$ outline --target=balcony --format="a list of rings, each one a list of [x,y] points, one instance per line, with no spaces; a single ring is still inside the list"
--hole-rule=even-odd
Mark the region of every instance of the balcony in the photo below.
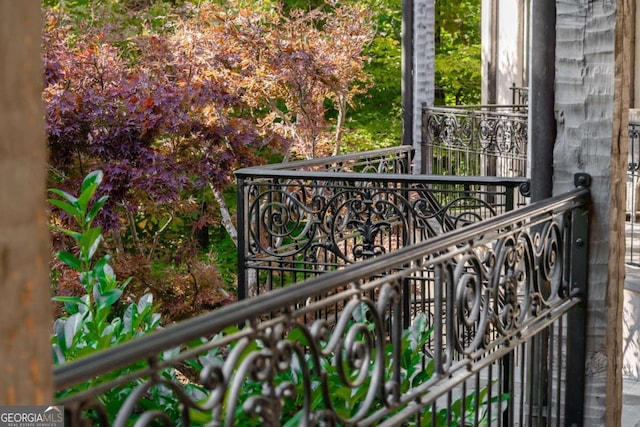
[[[70,424],[126,425],[132,422],[195,425],[581,425],[583,409],[584,340],[588,227],[589,176],[575,176],[576,190],[535,203],[527,203],[528,182],[521,159],[526,153],[521,112],[437,111],[425,115],[425,140],[421,151],[435,161],[422,163],[422,170],[439,174],[415,174],[413,151],[408,147],[237,170],[239,247],[238,302],[111,349],[55,369],[55,384]],[[466,136],[459,138],[437,123],[461,123]],[[454,164],[448,175],[437,167]],[[507,176],[486,176],[493,171]]]

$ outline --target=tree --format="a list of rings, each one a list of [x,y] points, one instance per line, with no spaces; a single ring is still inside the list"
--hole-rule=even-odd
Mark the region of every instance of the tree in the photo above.
[[[49,334],[52,320],[48,279],[48,239],[45,202],[46,158],[43,111],[41,100],[40,31],[41,13],[36,2],[4,2],[0,3],[0,25],[2,29],[0,48],[0,59],[4,65],[0,69],[0,199],[0,290],[5,305],[0,315],[0,345],[3,379],[0,388],[0,405],[37,405],[51,404],[53,399]]]
[[[439,101],[447,105],[469,105],[478,104],[480,100],[481,72],[480,0],[466,0],[458,2],[436,1],[436,87],[442,90],[445,97]]]
[[[111,231],[110,250],[118,254],[135,254],[134,265],[150,265],[162,251],[182,266],[191,264],[174,253],[198,255],[184,235],[222,223],[234,239],[235,227],[224,193],[232,185],[234,169],[287,157],[308,157],[339,152],[348,106],[366,87],[363,48],[372,35],[366,10],[358,6],[326,6],[306,11],[296,9],[286,12],[278,7],[249,9],[231,3],[190,5],[163,11],[166,16],[159,25],[143,11],[127,9],[125,2],[91,3],[79,0],[68,10],[60,3],[47,10],[44,37],[45,89],[43,95],[47,109],[47,128],[53,186],[71,191],[89,170],[100,168],[105,172],[105,184],[100,188],[110,196],[100,221]]]
[[[372,40],[364,48],[364,53],[369,59],[365,64],[364,70],[370,77],[371,84],[367,92],[356,96],[354,101],[357,107],[351,111],[350,119],[347,123],[349,131],[345,136],[345,152],[355,152],[400,145],[402,137],[401,80],[401,42],[402,2],[398,0],[367,0],[361,2],[363,6],[374,12],[372,22],[375,34]]]
[[[287,12],[277,7],[269,11],[255,10],[242,10],[238,13],[223,13],[214,7],[202,7],[200,11],[201,20],[188,22],[190,34],[199,32],[211,58],[221,58],[225,79],[242,90],[242,97],[253,113],[261,116],[260,127],[280,135],[290,143],[286,159],[290,156],[308,158],[339,153],[348,106],[352,103],[354,96],[365,91],[367,78],[363,71],[365,60],[363,48],[372,38],[369,12],[364,7],[343,5],[329,8],[317,8],[309,10],[293,9]],[[329,108],[337,111],[333,127],[326,121]],[[203,22],[221,22],[221,27],[203,24]]]

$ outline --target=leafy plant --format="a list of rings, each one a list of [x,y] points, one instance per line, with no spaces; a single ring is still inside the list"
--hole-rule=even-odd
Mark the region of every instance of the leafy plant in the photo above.
[[[434,372],[434,361],[426,355],[425,348],[431,337],[433,329],[428,327],[427,315],[421,314],[415,318],[411,326],[404,330],[401,342],[401,378],[400,391],[405,392],[429,380]],[[454,401],[450,408],[444,408],[438,412],[435,421],[435,426],[460,425],[463,420],[472,420],[477,407],[479,414],[478,425],[490,425],[487,417],[488,411],[488,405],[507,400],[510,395],[504,394],[487,399],[489,392],[489,385],[479,390],[476,397],[476,391]],[[344,416],[349,417],[355,415],[369,387],[368,382],[355,389],[345,384],[339,369],[336,354],[332,355],[323,361],[322,368],[332,395],[337,397],[335,409]],[[313,390],[312,403],[312,410],[317,409],[323,405],[323,398],[321,388],[317,387]],[[294,415],[284,424],[291,427],[297,426],[303,411],[292,412]],[[385,372],[392,372],[392,344],[388,344],[386,348],[386,358],[389,362]],[[427,411],[420,421],[420,426],[432,426],[431,414]],[[286,401],[284,413],[288,413],[287,408],[299,408],[303,402],[291,400]],[[301,372],[294,373],[284,372],[281,380],[285,381],[300,376]],[[297,395],[300,400],[303,390],[299,389]],[[380,403],[371,410],[381,409]],[[452,424],[448,424],[448,415]],[[307,364],[311,362],[307,357]],[[361,313],[361,317],[367,314]]]
[[[119,307],[122,294],[130,279],[119,283],[109,263],[111,257],[107,254],[99,256],[99,248],[102,241],[102,230],[100,226],[94,226],[93,222],[106,201],[108,196],[103,196],[92,202],[95,193],[103,178],[103,172],[98,170],[88,174],[83,181],[78,198],[60,189],[49,189],[50,192],[60,197],[50,199],[50,203],[58,208],[76,224],[77,229],[54,226],[52,228],[72,238],[76,244],[75,251],[61,251],[56,256],[66,265],[78,273],[78,278],[85,293],[81,296],[54,296],[53,300],[62,304],[62,316],[56,319],[53,326],[52,344],[53,356],[55,365],[63,364],[95,352],[131,340],[137,336],[145,334],[157,329],[160,325],[160,316],[156,311],[151,293],[145,294],[136,302],[131,303],[123,309]],[[132,383],[107,392],[101,399],[109,413],[115,413],[135,385]],[[140,366],[145,361],[123,370],[99,377],[73,388],[59,393],[58,397],[89,388],[96,384],[116,378],[127,371]]]
[[[321,381],[326,383],[334,400],[332,408],[345,418],[353,417],[359,410],[370,387],[368,380],[355,388],[345,383],[345,372],[341,370],[339,358],[335,353],[320,359],[322,376],[317,378],[310,369],[312,385],[311,396],[311,410],[315,411],[325,407]],[[419,315],[408,329],[404,331],[401,341],[401,376],[400,393],[405,392],[429,380],[434,372],[434,361],[426,355],[425,348],[434,329],[429,328],[426,315]],[[449,408],[444,408],[437,412],[432,424],[432,415],[427,409],[417,425],[424,426],[467,425],[461,423],[474,419],[474,413],[478,412],[478,425],[489,425],[488,414],[488,406],[508,399],[509,394],[502,394],[488,398],[490,385],[456,399]],[[283,426],[290,427],[300,425],[303,414],[304,388],[301,379],[304,375],[300,364],[304,363],[311,369],[314,363],[311,356],[307,354],[303,360],[293,360],[290,368],[276,373],[273,379],[274,384],[296,384],[296,393],[289,396],[282,401]],[[264,389],[262,383],[250,377],[243,380],[241,391],[237,395],[240,400],[237,404],[236,423],[243,425],[261,425],[258,419],[248,419],[243,404],[254,396],[260,396]],[[204,363],[224,363],[219,354],[209,354],[203,359],[188,362],[193,369],[201,372]],[[304,346],[308,345],[305,334],[295,328],[285,338]],[[205,424],[211,422],[211,415],[191,410],[192,421]],[[253,341],[244,351],[245,356],[250,352],[262,350],[264,346],[258,341]],[[385,347],[386,358],[390,362],[385,371],[391,372],[393,346],[389,344]],[[380,409],[382,404],[379,400],[370,410],[374,411]],[[355,317],[367,315],[365,309]],[[494,410],[494,417],[500,415]],[[233,333],[236,329],[225,332]]]
[[[102,230],[100,226],[94,226],[93,222],[106,201],[107,195],[92,201],[103,178],[103,172],[98,170],[88,174],[82,182],[80,193],[78,197],[58,189],[48,190],[59,198],[50,199],[50,203],[58,208],[76,225],[77,229],[55,226],[51,228],[72,238],[77,243],[74,251],[60,251],[57,256],[65,264],[78,273],[78,277],[85,294],[81,296],[54,296],[53,300],[62,304],[62,316],[56,319],[53,327],[52,346],[55,365],[63,364],[101,350],[132,340],[137,337],[152,332],[160,327],[160,318],[151,293],[144,294],[138,301],[122,307],[121,297],[130,279],[119,283],[110,265],[110,257],[107,253],[99,256],[102,239]],[[172,419],[180,419],[181,410],[179,402],[173,393],[166,386],[160,385],[150,389],[137,404],[140,409],[159,409]],[[100,402],[104,405],[108,418],[112,420],[121,408],[124,401],[138,385],[139,381],[133,381],[111,389],[100,397]],[[129,367],[97,377],[90,381],[58,393],[58,398],[77,393],[144,367],[146,361],[137,361]],[[165,380],[177,382],[179,374],[176,369],[165,369],[160,374]],[[203,391],[195,385],[187,384],[185,390],[196,397]],[[178,350],[172,349],[164,353],[161,358],[170,356]],[[86,417],[93,418],[90,412]]]
[[[64,264],[78,272],[80,282],[86,293],[82,296],[54,296],[53,300],[63,304],[65,315],[55,320],[53,340],[54,363],[60,364],[131,339],[137,336],[156,329],[160,323],[160,315],[155,312],[152,294],[145,294],[138,302],[128,305],[121,316],[116,315],[116,309],[123,292],[131,278],[119,284],[109,263],[111,257],[107,254],[97,257],[102,239],[102,230],[100,226],[94,226],[93,222],[101,208],[107,200],[106,195],[91,203],[93,197],[103,178],[103,174],[100,170],[89,173],[83,180],[79,197],[58,189],[48,190],[61,198],[50,199],[50,203],[60,209],[76,222],[78,230],[54,226],[54,229],[65,234],[75,240],[77,247],[76,252],[62,251],[56,255]]]

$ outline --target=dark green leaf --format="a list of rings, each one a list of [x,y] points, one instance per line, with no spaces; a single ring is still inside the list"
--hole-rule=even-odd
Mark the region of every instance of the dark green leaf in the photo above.
[[[48,190],[48,191],[57,195],[65,199],[71,204],[77,206],[78,199],[74,196],[62,190],[54,188],[52,188]]]
[[[84,318],[81,313],[76,313],[69,317],[64,324],[65,344],[66,348],[70,348],[74,345],[74,341],[75,337],[78,332],[82,327]]]
[[[66,213],[74,218],[79,223],[83,222],[82,221],[83,212],[76,206],[70,204],[64,201],[56,199],[50,199],[49,202],[55,206],[61,209]]]
[[[94,227],[85,231],[80,239],[79,243],[82,256],[86,260],[90,260],[93,256],[98,248],[102,238],[101,227]]]
[[[53,226],[50,227],[50,228],[57,231],[61,232],[73,238],[78,241],[81,238],[82,234],[78,232],[59,227]]]
[[[52,297],[53,302],[54,301],[64,303],[81,304],[86,305],[85,301],[82,298],[74,296],[56,296]]]
[[[98,309],[108,307],[112,305],[117,301],[118,301],[122,294],[122,290],[115,288],[117,289],[112,289],[108,291],[103,294],[99,294],[96,299],[96,303],[98,304]]]
[[[107,200],[109,196],[103,196],[97,200],[92,206],[88,213],[87,213],[85,217],[84,224],[86,226],[90,226],[90,225],[97,215]]]
[[[96,177],[95,172],[102,172],[96,171],[89,174],[85,179],[82,184],[81,194],[78,198],[78,207],[86,216],[89,201],[92,199],[98,187],[101,180],[101,174],[100,178],[97,182],[95,178]]]
[[[80,260],[74,255],[69,252],[63,251],[59,252],[58,251],[57,257],[64,263],[70,267],[79,272],[82,268],[82,264]]]

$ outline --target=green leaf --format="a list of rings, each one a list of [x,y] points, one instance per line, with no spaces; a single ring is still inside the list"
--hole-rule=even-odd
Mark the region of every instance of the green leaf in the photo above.
[[[82,298],[74,296],[55,296],[51,298],[54,301],[63,303],[67,304],[68,303],[80,305],[81,304],[86,305],[85,301]]]
[[[132,281],[133,277],[130,277],[125,280],[125,281],[120,284],[120,289],[123,290],[127,287],[130,282]]]
[[[118,331],[118,325],[116,321],[116,323],[112,322],[112,323],[106,326],[102,333],[97,342],[97,349],[109,348],[115,333]]]
[[[158,327],[160,326],[161,318],[161,317],[160,313],[156,313],[154,312],[148,320],[145,329],[146,331],[150,331],[154,330]],[[147,316],[148,318],[148,313]]]
[[[122,318],[124,326],[124,330],[129,331],[134,331],[134,323],[137,316],[137,306],[134,302],[126,308]]]
[[[301,409],[300,411],[296,412],[293,417],[290,418],[284,425],[284,427],[295,427],[300,425],[302,420],[303,412]]]
[[[61,232],[73,238],[78,241],[79,241],[82,235],[81,233],[71,230],[66,229],[61,227],[54,226],[50,226],[51,229]]]
[[[55,365],[59,365],[65,363],[66,361],[64,354],[64,353],[58,344],[54,343],[52,346],[53,356],[53,360]]]
[[[55,206],[56,206],[74,218],[78,223],[82,223],[83,212],[76,206],[70,204],[64,201],[56,199],[49,199],[49,202]]]
[[[67,350],[65,337],[65,329],[66,319],[59,318],[54,321],[53,328],[53,335],[52,339],[56,341],[58,345],[65,354]]]
[[[101,183],[104,175],[101,170],[97,169],[89,173],[84,179],[81,185],[81,192],[84,192],[89,186],[98,185]]]
[[[137,305],[138,312],[140,313],[146,310],[147,308],[148,307],[152,305],[153,301],[153,295],[150,293],[145,293],[140,299]]]
[[[103,294],[98,293],[96,297],[96,303],[98,304],[98,308],[100,309],[108,307],[114,304],[120,298],[122,294],[122,289],[112,289],[108,291]]]
[[[212,420],[212,415],[209,410],[209,412],[203,412],[193,408],[189,408],[189,419],[193,425],[208,425]]]
[[[89,201],[92,199],[102,179],[102,173],[99,171],[94,171],[88,175],[85,179],[82,184],[81,193],[78,199],[78,206],[84,214],[86,214]],[[99,179],[96,174],[96,172],[100,172]]]
[[[98,287],[102,293],[112,289],[118,288],[118,284],[116,279],[115,274],[111,266],[107,263],[101,261],[106,260],[104,256],[99,263],[92,270],[94,274],[98,281]]]
[[[99,212],[100,210],[108,199],[108,196],[105,195],[98,199],[92,206],[88,213],[86,214],[84,222],[84,226],[90,226],[90,225],[95,218]]]
[[[83,325],[83,314],[77,313],[68,318],[64,324],[65,345],[68,349],[73,347],[76,335]]]
[[[101,227],[93,227],[83,232],[82,236],[79,241],[81,253],[82,258],[83,258],[87,261],[91,259],[95,253],[98,248],[102,238]]]
[[[80,299],[82,300],[82,304],[78,305],[78,311],[81,313],[85,313],[89,311],[91,302],[90,303],[90,298],[88,294],[86,294]]]
[[[106,265],[111,261],[111,256],[108,254],[106,254],[100,258],[96,263],[93,269],[95,271],[103,271]]]
[[[82,264],[80,260],[74,255],[69,252],[63,251],[57,253],[57,258],[70,267],[79,272],[82,268]]]
[[[77,206],[78,199],[74,196],[62,190],[54,188],[52,188],[48,190],[48,191],[57,195],[65,199],[72,205]]]

